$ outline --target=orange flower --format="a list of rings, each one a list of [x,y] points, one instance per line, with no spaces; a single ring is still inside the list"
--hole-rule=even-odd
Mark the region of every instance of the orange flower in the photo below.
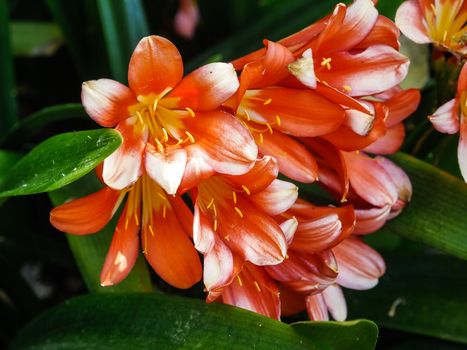
[[[115,230],[112,242],[101,272],[101,286],[108,286],[117,284],[123,280],[131,270],[137,259],[139,248],[139,242],[138,233],[141,232],[141,244],[147,260],[154,269],[165,281],[178,288],[188,288],[200,280],[202,271],[201,264],[197,253],[191,241],[193,216],[190,210],[179,196],[168,196],[164,190],[148,176],[144,174],[138,179],[134,185],[121,191],[105,187],[97,192],[79,199],[66,203],[53,209],[50,214],[50,222],[59,230],[73,234],[84,235],[98,232],[108,223],[126,196],[126,203]]]
[[[401,4],[397,11],[395,21],[397,25],[406,36],[413,41],[420,44],[432,43],[443,50],[449,51],[456,55],[463,57],[467,54],[467,28],[465,24],[467,20],[467,2],[463,0],[408,0]]]
[[[123,137],[123,145],[104,161],[103,174],[104,182],[113,189],[120,190],[135,183],[144,171],[169,194],[176,193],[187,163],[203,162],[206,168],[220,173],[241,174],[249,170],[257,157],[257,148],[251,136],[233,116],[216,109],[238,89],[238,79],[231,65],[224,63],[214,63],[203,66],[182,79],[183,66],[180,54],[174,45],[166,39],[154,35],[141,39],[130,60],[128,76],[129,88],[113,80],[103,79],[83,83],[82,94],[82,102],[88,114],[101,125],[107,127],[115,126]]]
[[[459,132],[460,136],[458,147],[458,160],[461,172],[464,179],[467,183],[467,101],[467,63],[463,64],[458,81],[456,97],[447,102],[437,109],[433,115],[429,117],[429,119],[437,131],[444,133],[453,134]]]

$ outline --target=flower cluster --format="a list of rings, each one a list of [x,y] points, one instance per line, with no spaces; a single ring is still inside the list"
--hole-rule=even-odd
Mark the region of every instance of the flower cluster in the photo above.
[[[101,285],[106,286],[117,284],[127,276],[136,261],[140,244],[148,262],[162,279],[178,288],[189,288],[203,278],[208,302],[216,300],[255,311],[276,319],[306,309],[311,319],[346,319],[346,306],[341,288],[366,289],[374,287],[386,269],[382,257],[362,241],[361,236],[375,231],[400,212],[411,197],[411,184],[405,173],[387,158],[367,154],[391,154],[401,146],[405,133],[402,121],[416,109],[420,98],[418,90],[402,90],[397,86],[405,77],[410,61],[399,52],[398,30],[392,22],[378,13],[371,0],[356,0],[351,6],[338,4],[331,14],[299,32],[277,42],[265,41],[265,47],[230,63],[210,63],[183,77],[183,65],[179,52],[171,42],[161,37],[152,36],[142,39],[131,57],[128,75],[129,87],[108,79],[84,82],[82,90],[82,102],[89,116],[103,127],[115,127],[123,136],[123,143],[100,167],[98,173],[104,185],[100,191],[52,209],[50,220],[57,229],[74,234],[94,234],[108,223],[120,205],[124,204],[101,274]],[[326,206],[319,206],[298,198],[298,186],[277,178],[279,172],[296,182],[305,183],[318,182],[334,199]],[[198,252],[204,257],[202,265]]]

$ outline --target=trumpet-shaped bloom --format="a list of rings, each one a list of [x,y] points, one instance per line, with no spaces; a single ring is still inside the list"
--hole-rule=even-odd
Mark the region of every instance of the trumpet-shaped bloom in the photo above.
[[[104,182],[113,189],[120,190],[135,183],[144,171],[168,193],[172,195],[176,192],[185,172],[185,167],[193,158],[203,161],[209,169],[220,173],[241,174],[249,170],[255,161],[257,154],[257,148],[251,136],[233,116],[216,109],[238,89],[238,80],[232,65],[224,63],[214,63],[203,66],[183,78],[183,66],[180,54],[174,45],[166,39],[158,36],[150,36],[142,39],[135,49],[130,61],[128,74],[129,88],[113,80],[103,79],[83,83],[82,94],[82,102],[88,114],[99,124],[106,127],[115,127],[123,135],[123,144],[109,157],[104,161],[103,172]]]
[[[437,109],[434,114],[429,117],[429,119],[435,128],[437,130],[443,133],[453,134],[459,132],[460,136],[458,147],[458,160],[462,175],[465,181],[467,182],[467,105],[467,63],[464,63],[459,76],[457,88],[457,93],[455,98],[447,102]]]
[[[397,25],[408,38],[417,43],[432,43],[441,49],[449,51],[462,57],[467,54],[467,31],[466,27],[467,15],[467,2],[464,0],[408,0],[403,3],[397,11],[395,21]]]
[[[202,271],[200,260],[191,240],[192,213],[179,196],[168,196],[164,190],[147,175],[142,175],[134,185],[121,191],[105,187],[97,192],[64,204],[53,209],[50,214],[50,220],[53,226],[62,231],[73,234],[82,235],[98,232],[108,223],[126,196],[126,202],[115,229],[114,235],[101,272],[101,286],[109,286],[117,284],[128,275],[135,263],[138,255],[141,235],[141,244],[147,260],[160,277],[172,285],[179,288],[188,288],[200,280]]]

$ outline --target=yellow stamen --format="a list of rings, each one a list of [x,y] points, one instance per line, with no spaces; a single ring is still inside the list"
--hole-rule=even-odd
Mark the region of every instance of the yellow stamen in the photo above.
[[[448,35],[447,30],[445,30],[443,36],[443,42],[446,42],[447,35],[447,33]]]
[[[213,213],[216,218],[217,218],[217,208],[215,204],[212,205],[213,209]]]
[[[234,208],[238,215],[242,218],[244,217],[242,212],[238,207],[234,207]]]
[[[187,107],[185,108],[188,113],[189,113],[191,117],[195,117],[195,113],[191,108]]]
[[[351,87],[347,85],[343,85],[343,87],[344,91],[348,92],[352,91],[352,88]]]
[[[236,192],[234,191],[232,191],[233,201],[235,205],[237,203],[237,199]]]
[[[214,219],[214,223],[213,228],[214,231],[217,231],[218,225],[217,219]]]
[[[156,98],[154,101],[153,107],[152,108],[154,112],[156,111],[158,103],[158,99]]]
[[[195,143],[195,140],[193,136],[189,131],[185,131],[185,132],[189,139],[192,143]]]
[[[258,291],[259,292],[261,292],[261,289],[257,281],[254,281],[254,284],[256,288]]]
[[[153,236],[155,235],[153,229],[151,225],[149,225],[149,229],[151,233],[152,237]]]
[[[270,98],[266,100],[263,104],[263,105],[267,105],[271,103],[272,101],[272,99]]]
[[[139,221],[137,213],[134,213],[134,218],[137,226],[139,226]]]
[[[289,255],[287,254],[286,253],[285,259],[289,259]]]
[[[167,142],[169,138],[168,135],[168,134],[165,128],[163,127],[162,126],[162,131],[164,135],[163,142]]]
[[[262,133],[259,133],[259,144],[263,144],[264,140],[263,135]]]
[[[266,125],[271,135],[272,133],[273,135],[273,130],[270,124],[268,123],[266,123]]]
[[[245,185],[242,185],[242,189],[243,189],[246,194],[247,192],[247,195],[250,195],[251,192],[250,191]]]
[[[155,139],[156,144],[159,152],[162,153],[163,153],[164,149],[162,143],[157,139]]]
[[[279,116],[277,114],[276,117],[276,122],[279,127],[281,124],[281,120]]]
[[[327,66],[325,67],[329,70],[331,69],[331,65],[330,63],[332,59],[330,58],[322,58],[321,66]]]
[[[247,110],[245,110],[245,115],[247,119],[247,121],[250,121],[251,119]]]
[[[129,221],[127,217],[126,219],[125,224],[125,231],[128,227]]]
[[[211,198],[211,199],[206,208],[208,209],[212,206],[214,202],[214,198]]]
[[[239,275],[237,275],[238,284],[241,286],[243,286],[242,280],[241,279]]]
[[[224,236],[224,239],[228,241],[230,240],[229,235],[225,235],[227,236]]]

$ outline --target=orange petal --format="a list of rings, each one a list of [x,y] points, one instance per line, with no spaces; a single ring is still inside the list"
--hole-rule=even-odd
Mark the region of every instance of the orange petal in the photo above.
[[[296,292],[279,283],[280,296],[281,302],[281,315],[286,317],[294,315],[306,309],[305,300],[305,296],[301,293]]]
[[[111,127],[116,125],[116,124],[130,115],[128,108],[133,104],[137,103],[136,98],[131,90],[124,85],[116,81],[108,79],[95,80],[87,81],[82,84],[81,99],[86,112],[90,117],[100,125],[106,127]]]
[[[401,82],[405,77],[408,71],[409,59],[390,46],[384,45],[374,45],[360,52],[355,53],[343,52],[341,51],[330,55],[332,68],[319,71],[317,75],[321,81],[325,81],[330,85],[339,89],[345,86],[349,87],[348,94],[352,96],[363,96],[376,94],[393,87]]]
[[[367,209],[355,209],[356,219],[357,217],[354,233],[357,234],[367,234],[372,233],[380,229],[386,222],[390,213],[391,209],[391,205],[387,205],[380,208],[379,207]]]
[[[388,45],[394,48],[394,49],[399,50],[400,46],[398,39],[400,35],[399,29],[397,27],[394,22],[384,16],[380,15],[376,21],[375,25],[365,39],[358,44],[354,49],[363,49],[373,45],[383,44]]]
[[[128,203],[120,217],[114,233],[113,238],[102,269],[100,277],[101,285],[104,286],[110,286],[118,284],[127,277],[136,262],[139,251],[139,239],[138,235],[139,229],[139,225],[133,214],[129,219],[127,215]]]
[[[311,48],[303,52],[302,56],[292,63],[288,65],[288,69],[291,74],[302,84],[307,87],[314,89],[317,87],[317,82],[315,73],[314,68],[314,64],[313,57]]]
[[[337,282],[344,287],[359,290],[364,290],[372,288],[378,283],[378,279],[385,273],[386,267],[383,259],[380,254],[357,238],[348,238],[339,245],[332,249],[338,262],[339,270],[339,274],[337,278]]]
[[[139,96],[144,96],[152,94],[158,95],[169,88],[173,88],[183,78],[183,63],[179,52],[175,46],[168,40],[162,37],[153,35],[144,38],[139,42],[132,55],[130,60],[128,74],[128,79],[130,87],[135,94]]]
[[[419,105],[421,97],[420,91],[417,89],[407,89],[395,94],[388,100],[384,102],[384,103],[388,109],[388,115],[386,121],[387,126],[391,127],[401,122],[413,113],[415,112]]]
[[[354,109],[360,112],[371,115],[373,111],[369,109],[366,105],[355,99],[345,93],[346,89],[348,90],[350,87],[346,86],[345,88],[341,86],[341,90],[331,86],[322,83],[318,83],[316,88],[316,92],[325,97],[329,100],[335,103],[349,108]]]
[[[386,134],[368,146],[364,150],[367,152],[377,154],[390,154],[394,153],[400,149],[404,140],[405,136],[405,130],[404,125],[401,123],[387,129]]]
[[[231,184],[235,186],[239,191],[245,191],[243,186],[247,186],[249,194],[254,194],[264,190],[277,178],[278,174],[278,167],[277,163],[275,159],[269,156],[264,157],[256,161],[252,169],[245,174],[241,175],[233,176],[226,175],[225,178],[229,180]]]
[[[317,321],[329,321],[329,315],[327,307],[322,293],[307,296],[305,300],[306,304],[307,313],[310,320]]]
[[[170,284],[178,288],[184,289],[189,288],[200,280],[202,275],[202,267],[197,253],[191,241],[180,224],[177,217],[174,213],[172,208],[167,207],[165,216],[159,211],[153,211],[152,221],[153,227],[148,224],[143,224],[142,238],[144,251],[147,259],[150,264],[160,277]]]
[[[280,263],[285,257],[287,248],[285,236],[280,227],[270,216],[263,213],[242,196],[237,196],[237,200],[236,207],[232,206],[223,206],[219,208],[218,229],[217,231],[219,235],[229,247],[241,257],[257,265],[271,265]],[[235,210],[236,208],[240,209],[241,214]]]
[[[204,153],[197,148],[189,147],[186,148],[187,154],[187,159],[185,169],[179,188],[178,192],[182,194],[195,187],[203,180],[213,175],[214,171],[210,165],[205,161],[205,157]]]
[[[322,97],[320,94],[308,89],[270,88],[247,91],[237,113],[242,114],[246,114],[253,120],[262,123],[272,123],[276,129],[294,136],[317,136],[326,134],[335,130],[342,124],[345,114],[343,109],[339,106]],[[276,115],[280,118],[280,123],[277,123]],[[271,101],[265,105],[264,101]]]
[[[222,295],[222,299],[224,303],[232,305],[256,312],[268,317],[279,320],[280,318],[280,304],[279,291],[275,283],[271,278],[262,268],[246,263],[238,276],[224,291]]]
[[[192,212],[184,201],[181,196],[177,195],[175,196],[167,196],[167,200],[168,199],[178,220],[178,221],[184,230],[187,236],[192,237],[193,235],[193,214]]]
[[[177,108],[183,109],[190,108],[196,111],[209,111],[218,107],[235,93],[239,86],[239,82],[236,73],[231,64],[218,62],[205,65],[188,74],[168,95],[168,97],[177,98]]]
[[[205,254],[204,258],[203,281],[207,290],[211,293],[218,293],[224,289],[227,285],[231,283],[234,276],[234,262],[232,252],[220,239],[216,237],[213,247]]]
[[[450,134],[456,134],[459,130],[459,99],[451,99],[436,110],[433,115],[429,116],[428,118],[433,125],[436,130],[440,132]]]
[[[399,27],[403,34],[413,41],[419,44],[424,44],[432,42],[428,35],[427,29],[424,22],[424,17],[422,9],[420,6],[419,1],[415,0],[409,0],[403,2],[396,12],[395,21],[396,25]]]
[[[167,148],[161,153],[149,142],[146,147],[145,158],[145,168],[148,175],[157,183],[170,195],[174,195],[177,191],[183,176],[187,159],[187,155],[184,148]]]
[[[134,119],[137,117],[132,117],[120,122],[116,128],[121,134],[123,138],[123,142],[121,146],[108,157],[104,160],[103,171],[103,180],[108,186],[114,189],[121,190],[136,182],[142,173],[142,159],[143,153],[146,143],[148,132],[146,127],[140,128],[134,125]]]
[[[295,202],[298,197],[298,187],[292,183],[276,179],[266,188],[262,191],[250,196],[250,200],[261,210],[272,216],[278,215],[289,209]]]
[[[50,221],[53,226],[59,230],[65,232],[79,235],[95,233],[101,230],[108,222],[112,217],[119,204],[120,192],[106,187],[97,192],[61,205],[53,209],[50,213]]]
[[[324,29],[311,45],[314,52],[318,53],[322,51],[327,52],[332,46],[332,42],[338,40],[341,33],[343,23],[346,16],[347,8],[344,4],[337,4],[334,9],[328,20],[325,28]]]
[[[270,155],[276,159],[281,173],[294,180],[304,183],[310,183],[316,181],[318,178],[318,166],[314,158],[303,145],[295,140],[295,139],[277,131],[272,134],[264,134],[263,142],[259,144],[260,153],[264,155]]]
[[[185,124],[196,141],[192,144],[186,147],[192,151],[202,156],[207,164],[215,171],[223,174],[238,175],[243,174],[250,170],[254,163],[257,157],[257,147],[251,135],[248,131],[236,118],[229,114],[221,111],[197,113],[197,117],[186,120]]]

